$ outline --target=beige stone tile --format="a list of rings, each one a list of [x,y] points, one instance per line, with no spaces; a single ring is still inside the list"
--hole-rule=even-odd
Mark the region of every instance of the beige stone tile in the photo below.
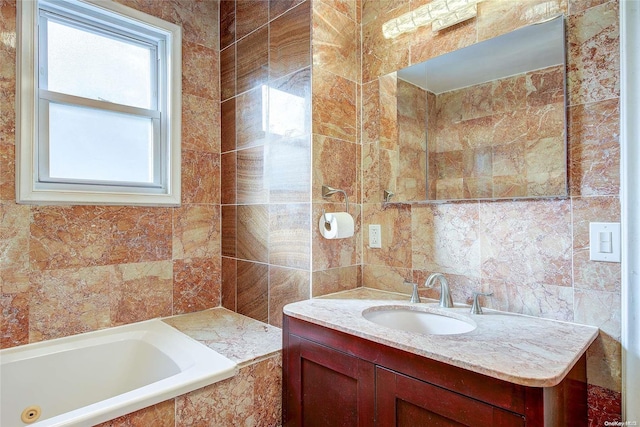
[[[482,278],[489,278],[523,286],[537,287],[550,285],[559,286],[571,286],[571,221],[570,200],[532,200],[525,202],[509,201],[480,204],[478,236],[481,246],[480,263]]]
[[[364,249],[363,254],[364,260],[366,264],[385,265],[391,267],[402,267],[411,268],[412,211],[410,205],[394,205],[386,209],[377,204],[367,204],[363,206],[363,226],[366,231],[369,224],[381,224],[381,233],[382,248],[369,248],[369,242],[368,233],[364,233],[363,240]]]
[[[268,262],[268,245],[269,213],[267,205],[239,205],[237,208],[237,241],[236,245],[237,257],[242,259],[263,262]]]
[[[235,13],[236,17],[235,24],[235,29],[236,39],[239,40],[248,34],[266,24],[269,18],[269,2],[266,0],[238,0],[236,3],[236,9]]]
[[[313,61],[314,67],[320,68],[354,82],[359,82],[360,60],[360,53],[359,38],[360,30],[355,21],[332,7],[332,5],[316,0],[313,4]]]
[[[204,152],[220,153],[220,116],[219,103],[211,99],[203,98],[193,95],[185,94],[182,98],[183,107],[182,110],[182,149]]]
[[[416,64],[438,56],[458,50],[468,46],[476,42],[477,34],[477,19],[471,19],[445,29],[436,32],[432,31],[431,24],[417,29],[410,41],[410,64]],[[416,2],[412,0],[412,10],[420,5],[414,5]]]
[[[56,207],[52,206],[33,208],[33,218],[30,229],[29,248],[31,266],[40,270],[140,262],[147,261],[166,260],[171,258],[171,210],[166,208],[121,207],[107,206],[88,206]]]
[[[29,302],[29,342],[42,341],[105,328],[112,326],[111,319],[111,304],[110,291],[122,281],[122,277],[116,266],[97,266],[84,268],[62,269],[37,272],[32,275],[33,292]]]
[[[190,150],[183,150],[182,155],[182,203],[206,203],[208,204],[220,202],[220,153],[212,153],[198,152]]]
[[[220,106],[221,114],[221,127],[220,131],[221,135],[221,147],[220,151],[223,153],[231,151],[236,149],[236,99],[234,98],[229,99],[229,100],[222,102]]]
[[[268,201],[268,176],[265,175],[265,169],[266,155],[264,145],[250,148],[237,151],[236,176],[236,199],[237,203],[264,203]]]
[[[179,314],[195,312],[218,306],[221,304],[221,285],[222,281],[221,260],[220,256],[211,258],[193,258],[173,261],[173,310],[172,314]]]
[[[273,265],[309,270],[311,265],[310,221],[311,205],[307,203],[289,204],[272,204],[269,208],[269,263]]]
[[[237,158],[237,152],[233,151],[234,152],[223,153],[221,156],[221,204],[236,204],[237,189],[236,182]]]
[[[4,138],[0,143],[0,201],[6,201],[11,202],[15,200],[15,147],[13,144],[13,137],[11,137],[11,143],[5,143]]]
[[[398,127],[398,104],[397,100],[398,92],[398,81],[396,73],[392,73],[378,78],[379,96],[379,120],[378,135],[381,148],[389,150],[396,150],[398,146],[398,138],[399,134]]]
[[[224,101],[229,99],[235,96],[237,92],[236,89],[236,44],[232,44],[224,49],[220,52],[220,86],[221,100]]]
[[[222,217],[221,222],[221,243],[222,247],[221,251],[223,256],[236,257],[237,222],[237,206],[233,205],[223,206],[221,208]]]
[[[259,88],[239,95],[236,100],[236,148],[240,149],[266,144],[267,133],[263,126],[263,118],[267,111],[263,111],[266,105],[263,99],[263,88]]]
[[[200,45],[183,41],[182,54],[182,86],[183,94],[189,94],[212,100],[216,100],[219,95],[216,72],[219,66],[218,57],[214,49]]]
[[[362,280],[362,266],[349,266],[347,267],[341,267],[313,272],[312,277],[312,296],[316,297],[333,293],[357,288],[361,286]]]
[[[396,18],[405,13],[410,11],[410,2],[370,0],[363,1],[362,22],[362,41],[363,45],[362,60],[362,82],[367,83],[379,77],[406,67],[409,63],[410,44],[413,39],[413,33],[404,34],[393,39],[384,39],[381,29],[382,25],[390,19]]]
[[[472,203],[427,205],[416,207],[411,211],[412,257],[412,268],[442,273],[462,275],[470,277],[480,277],[480,260],[481,253],[479,228],[480,224],[478,204]]]
[[[323,200],[321,192],[323,184],[334,188],[344,190],[352,203],[358,200],[358,194],[356,185],[357,179],[356,174],[357,170],[356,163],[357,157],[356,144],[342,140],[318,135],[313,135],[313,179],[312,192],[314,202],[319,202]],[[335,202],[344,201],[344,197],[341,193],[330,196],[327,201]],[[344,211],[344,207],[339,210]]]
[[[402,293],[410,295],[412,291],[412,287],[404,282],[412,282],[412,272],[410,267],[392,267],[383,265],[365,264],[363,267],[362,279],[364,287]]]
[[[310,0],[308,0],[288,11],[272,21],[269,28],[269,74],[271,79],[278,78],[307,67],[311,64],[311,21]]]
[[[319,0],[326,4],[334,9],[340,13],[348,17],[353,21],[358,22],[359,4],[357,1],[351,0]]]
[[[223,427],[233,427],[241,425],[251,427],[280,425],[281,419],[281,401],[282,379],[281,374],[282,358],[278,356],[241,368],[236,376],[176,398],[176,425],[213,425]]]
[[[619,97],[619,75],[620,71],[619,50],[619,31],[618,2],[611,1],[568,17],[567,23],[568,45],[568,64],[567,87],[570,106],[605,100]]]
[[[224,307],[235,312],[237,308],[236,305],[236,282],[237,260],[230,258],[222,257],[222,265],[221,304]]]
[[[0,348],[9,348],[29,343],[29,301],[31,296],[31,292],[11,293],[0,293],[0,308],[2,311],[2,316],[0,319]]]
[[[236,295],[237,301],[237,311],[238,313],[266,323],[268,322],[268,297],[269,265],[245,261],[237,261],[237,291]]]
[[[219,256],[220,252],[221,233],[220,226],[220,207],[215,205],[189,205],[183,204],[182,207],[174,209],[173,217],[174,215],[173,256],[173,260],[189,258],[203,258]]]
[[[520,0],[516,2],[512,0],[491,0],[482,2],[478,4],[478,15],[477,19],[478,41],[482,41],[488,39],[507,33],[515,29],[567,12],[567,4],[566,0]]]
[[[252,89],[259,88],[268,81],[269,53],[268,37],[269,31],[268,27],[264,26],[237,42],[236,49],[236,91],[239,94]],[[259,4],[263,1],[254,1],[242,2],[245,4],[254,3]],[[241,3],[237,3],[237,10]]]
[[[271,266],[269,270],[269,324],[278,327],[282,328],[283,314],[283,307],[287,304],[294,302],[305,300],[310,298],[311,290],[311,274],[309,270],[300,270]]]
[[[356,83],[318,68],[314,66],[313,73],[312,95],[313,121],[313,133],[340,139],[351,142],[356,142]]]
[[[622,365],[622,347],[619,338],[613,337],[601,331],[598,337],[587,351],[587,373],[588,383],[594,385],[618,392],[622,391],[622,381],[621,377]]]
[[[134,427],[138,426],[171,427],[175,427],[175,399],[170,399],[165,401],[145,408],[122,416],[103,423],[97,424],[96,427]]]
[[[619,128],[619,105],[617,99],[570,107],[568,111],[568,142],[570,195],[575,196],[614,195],[619,194],[620,181],[619,170],[620,161]]]
[[[116,273],[120,280],[112,285],[109,291],[111,326],[115,326],[132,323],[155,318],[168,316],[173,314],[172,307],[172,262],[168,260],[148,263],[124,264],[116,266]]]
[[[481,288],[481,292],[492,292],[494,296],[484,299],[484,306],[503,311],[564,321],[573,321],[575,306],[573,289],[571,287],[540,283],[525,283],[512,280],[500,280],[483,274]]]
[[[24,292],[29,289],[29,231],[31,214],[29,206],[21,205],[16,205],[12,203],[0,203],[0,289],[2,294],[10,294]]]
[[[236,5],[236,1],[220,1],[219,6],[220,24],[219,22],[220,34],[220,49],[224,49],[236,41],[235,33],[236,17],[235,11]]]
[[[381,131],[380,126],[380,116],[381,112],[380,97],[380,87],[379,80],[377,79],[362,85],[362,132],[361,141],[362,145],[375,143],[379,141],[379,136]]]

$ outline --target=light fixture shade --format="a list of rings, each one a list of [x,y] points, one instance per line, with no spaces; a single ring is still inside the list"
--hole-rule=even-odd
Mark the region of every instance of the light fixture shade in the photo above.
[[[439,31],[443,29],[472,18],[477,16],[477,4],[472,4],[467,6],[463,9],[457,11],[443,16],[433,21],[432,26],[432,31]]]
[[[474,17],[477,15],[477,5],[481,0],[434,0],[434,1],[402,15],[383,24],[382,31],[385,38],[389,39],[414,30],[419,27],[432,23],[432,30],[437,31]]]

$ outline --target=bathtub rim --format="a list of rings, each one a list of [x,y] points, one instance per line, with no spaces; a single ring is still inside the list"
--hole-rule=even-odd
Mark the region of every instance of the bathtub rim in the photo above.
[[[181,369],[178,373],[146,385],[73,410],[28,424],[22,426],[37,427],[85,425],[89,422],[95,424],[111,420],[120,416],[151,406],[234,376],[239,369],[237,364],[221,354],[159,319],[153,319],[145,321],[38,342],[0,350],[0,367],[11,362],[33,358],[113,341],[113,336],[121,340],[136,337],[152,345],[169,357]],[[174,354],[167,354],[167,345]],[[159,341],[164,337],[168,337],[169,341]],[[214,370],[210,367],[212,363],[218,367]]]

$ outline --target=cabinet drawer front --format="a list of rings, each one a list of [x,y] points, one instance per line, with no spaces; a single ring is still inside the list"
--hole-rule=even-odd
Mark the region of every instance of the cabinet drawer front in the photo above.
[[[435,427],[440,426],[489,426],[500,427],[525,425],[523,417],[459,394],[413,378],[376,366],[376,414],[377,424],[381,426],[407,426],[426,425]]]

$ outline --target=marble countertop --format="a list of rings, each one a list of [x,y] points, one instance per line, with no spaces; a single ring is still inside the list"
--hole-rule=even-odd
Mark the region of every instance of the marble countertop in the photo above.
[[[571,369],[598,335],[598,328],[594,327],[485,309],[483,314],[477,315],[470,314],[469,306],[458,306],[448,309],[439,308],[437,302],[410,303],[405,295],[362,288],[332,295],[327,298],[318,298],[290,304],[284,307],[284,313],[291,317],[357,336],[372,341],[485,375],[522,385],[536,387],[550,387],[558,384]],[[435,311],[466,320],[477,325],[473,331],[455,335],[426,335],[387,328],[368,321],[361,315],[364,310],[388,305],[399,306],[422,306],[425,310]]]
[[[278,328],[236,313],[221,307],[162,319],[166,323],[221,354],[238,364],[239,368],[273,356],[282,350],[282,331]]]

